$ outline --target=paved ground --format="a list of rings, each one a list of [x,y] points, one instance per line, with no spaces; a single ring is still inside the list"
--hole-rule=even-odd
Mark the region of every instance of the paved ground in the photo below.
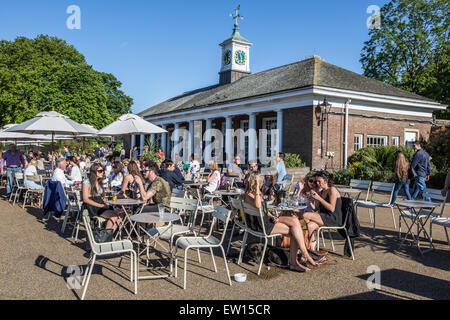
[[[137,296],[132,293],[133,286],[126,278],[130,272],[126,258],[118,269],[119,258],[99,261],[94,270],[86,297],[88,299],[192,299],[196,300],[229,299],[374,299],[450,299],[450,248],[447,244],[443,228],[437,226],[432,230],[436,250],[427,254],[422,258],[415,248],[406,246],[400,251],[395,251],[398,245],[397,232],[393,227],[390,211],[377,208],[377,232],[374,241],[370,237],[371,232],[367,211],[360,209],[359,216],[363,234],[356,242],[356,261],[340,256],[343,251],[343,241],[336,240],[336,254],[329,253],[335,264],[321,266],[308,273],[297,273],[273,268],[267,271],[266,267],[258,278],[255,273],[258,266],[244,263],[241,267],[232,262],[228,263],[232,274],[242,272],[248,273],[248,280],[244,283],[233,282],[231,288],[227,283],[223,261],[216,251],[218,274],[214,273],[210,256],[202,252],[202,264],[197,263],[195,251],[191,253],[188,267],[187,290],[182,289],[182,267],[177,278],[139,281]],[[81,242],[73,244],[70,225],[63,236],[59,231],[61,225],[53,218],[46,224],[42,223],[40,210],[33,208],[23,209],[0,200],[0,299],[78,299],[82,290],[69,290],[66,284],[67,267],[73,265],[85,266],[88,260],[85,248],[85,232],[80,232]],[[381,290],[371,290],[366,287],[367,267],[377,265],[381,271]],[[450,205],[443,214],[450,217]],[[240,244],[239,238],[234,244],[235,248]],[[238,254],[236,249],[230,254]]]

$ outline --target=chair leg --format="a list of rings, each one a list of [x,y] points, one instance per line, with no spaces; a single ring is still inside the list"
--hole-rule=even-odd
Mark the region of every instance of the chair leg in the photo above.
[[[227,274],[228,280],[231,287],[232,284],[230,274],[228,266],[226,257],[224,249],[221,244],[221,246],[220,247],[223,255],[225,266]]]
[[[256,274],[260,275],[260,274],[264,260],[265,253],[267,246],[267,238],[265,238],[265,242],[264,247],[262,253],[261,259],[258,271],[258,273]]]
[[[214,268],[214,270],[217,274],[217,269],[216,265],[213,251],[211,247],[209,248],[210,250],[211,255]]]
[[[368,208],[369,215],[370,223],[373,224],[373,218],[371,208]]]
[[[355,260],[352,246],[346,229],[344,229],[346,236],[347,241],[351,252],[352,258],[352,260]]]
[[[93,269],[95,265],[95,261],[96,257],[94,254],[91,264],[91,268],[89,269],[89,273],[87,274],[87,278],[83,291],[82,295],[81,300],[85,300],[84,299],[89,283],[91,274]],[[83,281],[84,283],[84,278]]]
[[[320,249],[320,231],[319,229],[321,228],[317,229],[316,234],[316,243],[317,245],[316,250],[319,251]],[[323,242],[324,246],[325,248],[325,245]]]
[[[64,220],[62,224],[61,232],[63,235],[66,227],[66,226],[69,215],[70,206],[69,206],[66,211]]]
[[[449,245],[450,245],[450,241],[447,229],[448,228],[444,226],[444,229],[445,231],[448,244]]]
[[[376,215],[375,208],[373,208],[372,211],[373,223],[372,238],[374,238],[375,234],[376,217]]]
[[[239,266],[241,262],[242,264],[242,260],[245,247],[248,236],[248,232],[246,231],[245,231],[242,242],[241,247],[241,248],[238,260],[238,264]]]
[[[331,243],[333,252],[335,251],[335,248],[333,239],[331,234],[331,230],[329,229],[328,228],[328,232],[330,239]]]
[[[396,229],[396,227],[395,216],[393,207],[391,207],[392,218],[393,220],[394,229]]]
[[[186,287],[186,283],[187,269],[187,255],[188,249],[185,249],[184,264],[184,279],[183,288],[185,291]]]
[[[229,253],[230,248],[231,244],[234,231],[235,226],[234,222],[232,228],[231,232],[230,237],[227,248],[226,254],[228,255]]]
[[[28,195],[29,191],[28,193],[28,189],[25,193],[23,204],[22,208],[24,209],[25,207],[26,202]]]

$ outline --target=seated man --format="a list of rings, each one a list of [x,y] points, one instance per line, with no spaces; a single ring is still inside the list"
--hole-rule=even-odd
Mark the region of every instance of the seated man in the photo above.
[[[161,172],[160,176],[169,183],[170,189],[171,191],[174,187],[175,188],[182,190],[183,186],[184,179],[181,175],[181,179],[176,173],[176,167],[175,163],[171,160],[170,159],[166,159],[163,163],[164,167],[161,171]]]
[[[51,181],[58,181],[62,183],[63,188],[73,186],[75,181],[68,180],[65,174],[65,170],[67,166],[67,163],[65,158],[59,158],[56,163],[57,167],[54,171],[52,177]]]
[[[233,163],[228,166],[227,169],[227,173],[228,177],[230,177],[239,178],[243,176],[243,172],[241,168],[239,167],[240,161],[240,157],[235,155]]]
[[[159,204],[161,203],[168,207],[170,206],[171,194],[171,190],[168,182],[161,177],[157,175],[159,169],[155,163],[148,161],[146,161],[143,166],[143,174],[147,182],[145,187],[140,179],[136,180],[139,187],[142,198],[145,201],[149,204]],[[157,211],[157,208],[153,208],[149,210],[144,209],[144,211]]]

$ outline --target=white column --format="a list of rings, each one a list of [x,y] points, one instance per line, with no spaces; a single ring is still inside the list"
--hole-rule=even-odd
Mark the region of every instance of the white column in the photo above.
[[[230,116],[226,116],[226,121],[225,146],[226,160],[226,164],[230,164],[233,163],[232,155],[233,151],[233,145],[232,136],[233,138],[232,131],[232,117]]]
[[[167,133],[163,133],[161,137],[161,147],[163,152],[166,156],[167,157],[166,153],[167,151]],[[162,126],[161,124],[161,128],[165,130],[167,129],[167,127],[164,123]]]
[[[170,151],[170,157],[174,162],[176,161],[175,157],[172,157],[172,155],[173,151],[178,149],[177,144],[178,146],[179,140],[179,127],[180,129],[179,123],[175,123],[174,126],[173,137],[171,140],[173,139],[173,147]]]
[[[257,160],[257,154],[256,149],[257,145],[256,136],[257,138],[256,131],[256,113],[252,113],[249,115],[249,119],[248,140],[248,157],[247,162],[251,160]]]
[[[282,152],[283,148],[283,110],[279,110],[278,112],[277,110],[277,121],[278,139],[278,152]]]
[[[131,149],[133,149],[136,143],[136,137],[137,136],[133,135],[131,137]]]
[[[155,134],[151,134],[150,137],[150,139],[153,145],[155,144]]]
[[[190,155],[194,153],[194,120],[190,120],[189,123],[189,144],[188,157],[187,157],[189,160]]]
[[[207,165],[210,160],[211,160],[211,135],[212,123],[212,119],[206,119],[205,136],[205,145],[204,160]]]
[[[141,134],[140,137],[140,154],[142,154],[144,150],[145,139],[145,135]]]

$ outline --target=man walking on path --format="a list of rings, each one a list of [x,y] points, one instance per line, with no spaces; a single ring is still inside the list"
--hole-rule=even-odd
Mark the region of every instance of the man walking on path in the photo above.
[[[411,162],[410,168],[415,172],[415,175],[412,195],[412,199],[415,200],[419,193],[420,191],[423,196],[423,192],[426,188],[426,181],[428,181],[431,170],[430,157],[428,153],[423,150],[420,142],[416,141],[413,146],[415,153]],[[430,201],[430,198],[425,198],[424,201]]]
[[[22,172],[22,170],[25,166],[24,156],[21,152],[17,150],[15,145],[11,144],[9,147],[9,150],[4,153],[0,162],[1,174],[3,176],[5,167],[6,167],[7,182],[6,189],[6,198],[9,198],[12,190],[13,185],[14,173],[18,172]]]
[[[282,184],[284,179],[286,175],[287,174],[286,169],[284,162],[285,155],[283,152],[279,152],[277,159],[277,163],[276,168],[278,172],[278,179],[277,183],[280,184]]]

